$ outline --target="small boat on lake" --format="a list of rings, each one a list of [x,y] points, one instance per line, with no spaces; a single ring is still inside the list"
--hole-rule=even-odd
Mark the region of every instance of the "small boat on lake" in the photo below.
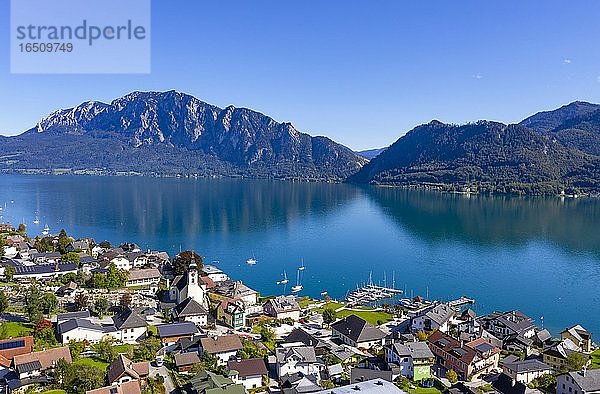
[[[290,282],[289,281],[289,280],[285,271],[285,269],[283,273],[282,276],[283,274],[283,279],[277,282],[277,284],[284,284],[284,285]]]

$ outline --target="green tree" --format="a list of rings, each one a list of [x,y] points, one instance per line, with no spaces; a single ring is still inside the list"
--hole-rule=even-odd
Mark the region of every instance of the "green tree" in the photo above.
[[[15,273],[16,273],[16,269],[11,265],[9,264],[5,264],[5,272],[4,274],[5,276],[8,281],[12,281]]]
[[[203,266],[203,260],[201,256],[195,252],[190,250],[187,250],[182,252],[175,256],[172,263],[173,269],[173,273],[176,275],[181,275],[185,274],[188,270],[193,258],[199,270],[201,270]]]
[[[449,382],[453,384],[457,382],[458,381],[458,377],[457,373],[453,370],[448,370],[446,373],[446,378]]]
[[[112,247],[110,242],[106,240],[102,241],[99,245],[101,247],[105,249],[110,249]]]
[[[321,380],[320,385],[323,389],[333,389],[334,387],[334,385],[332,381],[328,379],[323,379],[325,380]]]
[[[86,350],[87,346],[87,345],[85,341],[80,341],[71,340],[68,344],[71,354],[73,358],[78,358],[80,354]]]
[[[100,298],[97,298],[94,304],[94,309],[95,311],[100,317],[104,315],[108,309],[109,308],[109,304],[107,299],[103,297],[98,297]]]
[[[4,249],[5,246],[7,246],[6,240],[2,237],[0,235],[0,257],[3,257],[5,252]]]
[[[101,289],[106,288],[106,276],[101,273],[97,272],[92,275],[92,276],[89,281],[88,286],[95,289]]]
[[[104,361],[109,363],[113,361],[118,355],[116,351],[113,346],[114,344],[114,340],[110,338],[107,338],[97,343],[94,347],[93,347],[97,354],[100,359]]]
[[[4,291],[0,291],[0,314],[4,313],[8,306],[8,298],[5,293]]]
[[[48,237],[40,238],[39,236],[35,238],[34,244],[34,248],[39,252],[50,252],[54,251],[54,247],[51,241]]]
[[[566,361],[564,368],[566,370],[563,372],[579,371],[586,365],[588,361],[587,357],[580,353],[576,352],[572,352],[567,356]]]
[[[259,329],[259,333],[261,337],[261,341],[266,342],[264,343],[272,342],[275,338],[275,334],[273,330],[269,327],[266,325],[261,325]]]
[[[554,394],[556,391],[556,382],[557,380],[555,375],[551,374],[546,374],[538,377],[530,382],[529,387],[533,389],[538,389],[545,393],[550,393]]]
[[[428,338],[428,334],[424,331],[420,330],[422,331],[418,331],[416,335],[417,339],[422,342],[426,341]]]
[[[112,262],[108,267],[108,271],[106,275],[106,288],[111,289],[115,289],[124,287],[126,282],[128,278],[128,271],[118,269]]]
[[[70,244],[71,244],[72,240],[72,238],[68,236],[65,230],[61,228],[58,238],[58,251],[63,255],[67,253],[67,249]]]
[[[133,361],[139,362],[140,361],[153,361],[156,357],[156,353],[162,348],[160,339],[156,337],[149,337],[140,341],[139,345],[133,351]]]
[[[244,340],[242,349],[238,351],[238,356],[243,359],[264,358],[267,356],[268,352],[264,347],[260,347],[253,341],[248,340]]]
[[[44,292],[42,298],[42,312],[47,315],[51,313],[56,307],[58,302],[56,297],[53,293],[49,292]]]
[[[21,222],[18,226],[17,232],[18,231],[21,235],[25,234],[26,229],[26,225],[22,223]]]
[[[43,317],[42,293],[37,286],[31,286],[28,290],[25,296],[26,309],[26,313],[29,321],[35,324],[39,322]]]
[[[92,365],[81,364],[79,365],[72,365],[69,369],[68,378],[66,383],[66,387],[62,387],[69,393],[78,394],[83,394],[87,391],[93,390],[103,386],[104,378],[104,371],[97,367]]]
[[[69,252],[61,256],[61,261],[64,262],[69,262],[76,263],[78,266],[80,262],[80,257],[78,253],[74,252]]]
[[[326,307],[323,311],[323,323],[328,326],[334,322],[336,322],[335,321],[337,317],[337,313],[333,307]]]

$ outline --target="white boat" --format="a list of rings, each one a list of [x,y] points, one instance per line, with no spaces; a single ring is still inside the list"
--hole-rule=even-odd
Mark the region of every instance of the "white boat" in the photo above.
[[[38,216],[36,215],[35,219],[33,220],[33,224],[37,224],[36,225],[40,223]]]
[[[48,235],[50,230],[49,226],[47,225],[46,225],[43,230],[42,233],[44,235]]]
[[[297,293],[301,291],[303,288],[303,287],[300,282],[300,272],[304,270],[305,267],[303,266],[300,268],[298,268],[297,273],[297,280],[296,285],[291,288],[291,292],[293,293]]]
[[[323,297],[327,295],[329,293],[327,291],[323,291],[322,293],[321,291],[321,296],[323,296]]]
[[[256,265],[257,261],[253,253],[253,256],[250,258],[246,260],[246,263],[251,266]]]
[[[288,280],[287,275],[285,271],[283,273],[283,278],[285,278],[277,282],[277,284],[284,284],[284,285],[288,283],[289,283],[289,278]]]

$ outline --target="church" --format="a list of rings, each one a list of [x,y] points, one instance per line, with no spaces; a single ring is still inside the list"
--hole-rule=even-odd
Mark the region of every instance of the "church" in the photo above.
[[[207,287],[204,283],[200,281],[198,269],[196,262],[192,258],[187,274],[176,276],[169,290],[169,298],[178,305],[188,298],[191,298],[203,307],[208,309]]]

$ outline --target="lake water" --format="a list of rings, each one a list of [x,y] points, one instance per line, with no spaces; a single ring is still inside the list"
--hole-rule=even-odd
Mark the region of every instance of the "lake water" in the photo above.
[[[135,242],[145,249],[165,250],[172,255],[182,249],[196,249],[207,263],[218,259],[220,268],[266,295],[290,291],[276,284],[285,269],[292,285],[296,280],[296,270],[304,260],[303,294],[315,296],[326,290],[332,297],[343,298],[347,291],[366,281],[371,271],[375,282],[395,279],[396,287],[406,290],[408,295],[429,295],[433,298],[450,299],[465,295],[477,299],[475,310],[479,313],[517,308],[528,314],[556,333],[568,325],[580,323],[600,336],[600,199],[576,199],[467,196],[348,185],[246,180],[163,179],[127,177],[45,176],[0,175],[0,192],[3,220],[15,223],[26,221],[29,235],[39,234],[46,223],[55,231],[63,228],[76,237],[88,236],[116,244],[126,241]],[[244,261],[253,256],[259,261],[256,266],[247,266]],[[31,224],[39,211],[40,225]]]

